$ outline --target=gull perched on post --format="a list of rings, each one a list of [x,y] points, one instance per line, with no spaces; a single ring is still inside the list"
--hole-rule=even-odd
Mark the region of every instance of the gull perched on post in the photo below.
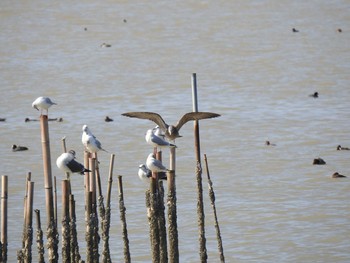
[[[64,153],[59,156],[56,161],[56,163],[57,167],[67,173],[78,173],[83,174],[86,172],[91,172],[91,171],[85,168],[83,164],[80,163],[75,160],[75,152],[74,150],[70,150],[68,153]]]
[[[50,98],[46,97],[39,97],[32,103],[32,107],[36,109],[41,111],[41,116],[43,110],[47,110],[46,111],[48,115],[48,109],[53,105],[58,105],[54,102],[52,102]]]
[[[151,170],[151,172],[165,172],[169,170],[164,166],[160,160],[155,159],[155,155],[152,153],[150,153],[146,161],[146,165],[149,170]]]
[[[177,138],[182,137],[179,133],[179,131],[183,125],[189,121],[199,120],[204,119],[219,117],[220,115],[215,113],[207,112],[190,112],[183,115],[177,123],[176,125],[168,125],[158,113],[150,112],[126,112],[128,113],[124,113],[121,115],[133,118],[146,119],[150,120],[156,123],[165,134],[165,135],[168,139],[172,141],[176,139]]]
[[[147,168],[145,164],[140,164],[139,166],[138,175],[141,180],[150,179],[148,178],[152,177],[152,171]],[[158,178],[161,180],[166,180],[167,178],[166,173],[162,172],[159,172],[158,174]]]
[[[82,138],[82,142],[86,149],[91,153],[95,153],[99,151],[100,150],[107,152],[107,151],[103,149],[99,140],[94,136],[90,130],[87,125],[84,125],[82,129],[83,131]]]
[[[170,143],[163,138],[155,134],[155,130],[153,129],[149,129],[146,134],[145,137],[147,143],[155,147],[160,147],[158,148],[167,147],[176,147],[176,145]]]

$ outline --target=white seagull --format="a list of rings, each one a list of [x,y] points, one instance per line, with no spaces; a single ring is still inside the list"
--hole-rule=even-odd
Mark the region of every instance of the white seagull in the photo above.
[[[149,129],[146,134],[145,137],[147,143],[155,147],[159,147],[159,148],[167,146],[170,147],[176,147],[176,145],[170,143],[163,138],[155,134],[155,130],[153,129]]]
[[[91,153],[95,153],[99,151],[100,150],[107,152],[107,151],[103,149],[100,142],[91,132],[87,125],[84,125],[82,129],[83,131],[82,138],[82,142],[86,149]]]
[[[41,111],[41,116],[43,110],[47,110],[46,111],[48,115],[48,109],[53,105],[58,105],[54,102],[52,102],[50,98],[46,97],[39,97],[32,103],[32,107],[36,109]]]
[[[74,150],[70,150],[68,153],[64,153],[59,156],[56,161],[56,163],[57,167],[67,173],[78,173],[83,174],[86,172],[91,172],[91,171],[85,168],[83,164],[80,163],[75,160],[75,152]]]
[[[151,176],[152,178],[152,174],[151,170],[148,169],[145,164],[140,164],[139,166],[138,175],[141,180],[145,180],[150,178]],[[159,173],[158,174],[158,178],[161,180],[165,180],[167,179],[166,174],[167,173],[161,172]]]
[[[165,172],[169,170],[162,164],[162,162],[156,159],[155,160],[155,155],[152,153],[150,153],[147,158],[146,163],[147,168],[153,172]]]

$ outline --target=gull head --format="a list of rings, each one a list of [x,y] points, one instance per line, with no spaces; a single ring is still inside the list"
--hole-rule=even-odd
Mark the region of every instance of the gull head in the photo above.
[[[87,125],[83,125],[82,130],[82,131],[87,133],[88,135],[90,133],[89,129]]]

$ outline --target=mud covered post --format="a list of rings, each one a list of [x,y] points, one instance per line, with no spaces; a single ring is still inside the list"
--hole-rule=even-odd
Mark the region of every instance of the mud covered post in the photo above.
[[[41,228],[40,210],[36,209],[35,211],[36,215],[37,228],[36,233],[36,239],[38,254],[38,263],[43,263],[45,262],[44,255],[44,251],[43,236],[43,232]]]
[[[215,195],[213,187],[213,184],[210,177],[209,168],[206,154],[204,154],[205,165],[206,167],[207,175],[209,190],[209,195],[211,202],[211,203],[213,210],[215,223],[216,235],[217,233],[218,248],[220,257],[220,261],[223,263],[225,262],[225,260],[222,242],[221,234],[218,220],[217,215],[215,201]]]
[[[119,202],[120,215],[120,219],[122,224],[122,235],[124,243],[124,262],[128,263],[131,262],[130,252],[129,247],[129,242],[127,229],[126,216],[126,210],[124,202],[123,187],[122,181],[122,177],[120,174],[118,177]]]
[[[199,237],[199,246],[200,262],[207,262],[206,238],[205,237],[205,219],[203,198],[202,175],[200,145],[199,126],[199,122],[195,119],[194,124],[195,151],[197,164],[196,168],[197,190],[198,197],[197,198],[197,213],[198,217]],[[198,107],[197,86],[196,73],[192,73],[192,94],[193,108],[193,112],[198,112]]]

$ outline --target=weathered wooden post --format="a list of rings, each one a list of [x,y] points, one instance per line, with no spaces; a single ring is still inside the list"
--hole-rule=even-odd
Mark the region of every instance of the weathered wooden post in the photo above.
[[[206,239],[205,236],[205,219],[203,199],[202,175],[201,160],[200,147],[199,124],[195,119],[194,124],[195,149],[197,164],[196,168],[197,190],[198,195],[197,202],[198,226],[199,228],[199,249],[200,259],[202,263],[207,261]],[[192,92],[193,108],[193,112],[198,112],[197,84],[196,75],[194,72],[192,75]]]
[[[118,182],[119,200],[120,218],[122,225],[122,233],[124,244],[124,262],[128,263],[132,262],[131,261],[129,246],[129,242],[127,228],[126,218],[126,214],[125,212],[126,210],[124,202],[123,186],[122,181],[122,177],[120,174],[118,177]]]
[[[35,211],[36,215],[37,229],[36,234],[36,238],[38,254],[38,263],[43,263],[45,262],[44,255],[44,251],[43,236],[43,232],[41,228],[40,210],[36,209]]]
[[[215,223],[216,235],[217,233],[218,248],[220,257],[220,261],[223,263],[225,262],[225,259],[224,254],[222,241],[220,229],[218,220],[217,215],[215,201],[215,195],[213,187],[213,184],[210,177],[209,168],[206,154],[204,154],[205,165],[206,167],[207,175],[209,190],[209,195],[211,202],[211,203],[213,210]]]
[[[68,263],[71,262],[70,253],[70,237],[69,216],[69,184],[68,180],[63,180],[62,183],[62,262]]]
[[[1,262],[7,262],[7,250],[8,240],[7,233],[8,235],[7,226],[8,218],[7,220],[8,212],[8,178],[7,174],[2,176],[1,193],[1,242],[2,246],[1,255]]]
[[[28,195],[26,209],[25,224],[26,226],[25,230],[24,249],[23,253],[24,257],[24,262],[28,262],[28,263],[32,262],[32,249],[33,233],[32,222],[33,206],[34,186],[34,182],[28,181]]]
[[[44,183],[46,199],[47,224],[47,240],[48,254],[49,262],[58,262],[58,233],[54,217],[53,191],[52,180],[51,162],[50,149],[49,130],[48,123],[48,115],[40,115],[41,138],[42,146],[43,161],[44,179]]]

